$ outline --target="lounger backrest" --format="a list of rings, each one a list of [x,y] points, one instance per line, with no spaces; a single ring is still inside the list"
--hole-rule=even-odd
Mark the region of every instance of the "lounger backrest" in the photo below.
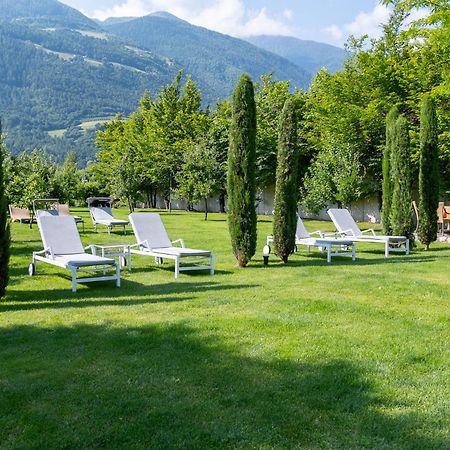
[[[44,247],[45,248],[49,248],[54,255],[67,255],[84,253],[84,249],[78,231],[75,220],[72,216],[58,216],[45,215],[39,216],[37,220]]]
[[[57,210],[36,210],[36,216],[37,218],[45,216],[58,216],[59,214]]]
[[[26,219],[30,219],[30,213],[28,209],[26,208],[21,208],[13,205],[9,205],[9,210],[11,219],[15,220]]]
[[[438,217],[438,221],[442,223],[444,218],[444,209],[445,203],[443,202],[439,202],[438,204],[437,213]]]
[[[91,207],[90,210],[91,215],[94,220],[112,220],[114,219],[112,213],[112,211],[110,207]]]
[[[154,248],[160,248],[171,247],[172,244],[166,231],[160,215],[155,213],[133,213],[128,216],[138,243],[144,242],[149,249]]]
[[[304,225],[299,215],[297,219],[296,238],[299,239],[309,238],[310,236],[309,232],[306,229]]]
[[[333,222],[338,232],[343,233],[349,236],[360,236],[362,235],[361,231],[348,210],[345,209],[332,208],[328,210],[328,214]]]

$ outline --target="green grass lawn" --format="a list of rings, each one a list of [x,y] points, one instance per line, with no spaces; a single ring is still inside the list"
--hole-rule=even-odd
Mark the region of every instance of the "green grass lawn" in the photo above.
[[[327,265],[325,255],[315,252],[307,254],[303,248],[284,266],[272,255],[269,268],[263,267],[261,249],[266,236],[271,230],[271,218],[262,216],[258,224],[258,253],[247,269],[236,269],[230,246],[225,215],[212,214],[206,223],[202,214],[175,212],[162,215],[172,240],[183,236],[187,246],[214,250],[217,273],[184,273],[175,281],[172,262],[156,267],[152,258],[133,256],[133,272],[122,271],[122,288],[115,288],[113,281],[80,285],[76,295],[70,291],[69,272],[40,262],[36,277],[26,275],[32,251],[42,249],[37,226],[12,225],[11,280],[6,298],[0,304],[0,449],[106,448],[111,449],[306,448],[334,448],[439,449],[450,448],[449,423],[449,351],[450,245],[434,244],[431,251],[416,250],[409,256],[400,255],[384,260],[383,246],[357,245],[357,261],[339,257]],[[75,211],[86,219],[86,231],[82,236],[83,243],[134,242],[132,234],[94,232],[86,210]],[[331,229],[330,223],[305,221],[308,230]],[[115,214],[125,218],[125,209]]]

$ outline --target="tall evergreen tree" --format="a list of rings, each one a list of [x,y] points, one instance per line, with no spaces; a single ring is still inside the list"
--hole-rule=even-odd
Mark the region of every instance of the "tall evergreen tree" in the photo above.
[[[392,234],[392,228],[390,222],[390,211],[392,199],[392,192],[391,163],[391,158],[394,141],[394,128],[399,115],[399,111],[397,106],[394,106],[389,112],[386,119],[386,144],[383,151],[382,170],[382,174],[383,178],[382,183],[382,219],[383,231],[386,236]]]
[[[230,135],[230,145],[228,155],[227,198],[228,222],[233,252],[240,267],[245,267],[254,255],[256,250],[257,222],[255,207],[255,170],[256,148],[256,110],[253,83],[248,75],[242,75],[233,93],[232,120]]]
[[[9,270],[8,270],[10,251],[10,233],[9,224],[7,218],[7,207],[6,202],[4,181],[3,172],[4,150],[2,138],[2,130],[1,119],[0,121],[0,298],[4,297],[9,278]]]
[[[420,128],[420,152],[419,175],[419,211],[420,215],[419,228],[419,239],[425,246],[428,251],[430,243],[436,240],[437,234],[437,210],[439,199],[439,180],[438,157],[438,140],[437,121],[435,105],[434,101],[430,95],[426,95],[423,99],[421,107]]]
[[[409,139],[409,129],[407,119],[401,114],[397,120],[394,127],[393,145],[391,157],[391,170],[393,185],[392,202],[390,212],[390,222],[392,229],[392,234],[397,235],[406,236],[411,239],[413,238],[412,204],[411,191],[411,179]]]
[[[288,262],[289,255],[293,253],[295,245],[295,236],[297,219],[298,183],[298,161],[299,159],[297,141],[297,118],[295,104],[293,100],[289,98],[285,103],[281,114],[279,127],[278,148],[276,177],[275,204],[273,230],[275,253],[281,258],[284,263]]]

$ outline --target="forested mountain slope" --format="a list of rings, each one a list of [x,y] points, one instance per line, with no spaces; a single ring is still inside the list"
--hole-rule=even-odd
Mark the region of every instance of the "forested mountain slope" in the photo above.
[[[180,67],[166,58],[161,58],[147,51],[124,45],[120,40],[100,29],[97,24],[77,12],[54,1],[46,0],[45,5],[54,6],[49,12],[62,11],[60,15],[45,16],[45,9],[40,9],[39,25],[26,25],[27,21],[13,15],[14,8],[0,14],[0,111],[7,133],[7,146],[15,152],[43,145],[53,154],[65,153],[71,147],[85,159],[94,154],[95,148],[91,138],[87,143],[83,133],[72,132],[66,139],[56,138],[51,136],[63,136],[64,130],[97,118],[110,118],[118,112],[127,114],[134,110],[145,89],[155,92],[171,81]],[[32,10],[38,2],[15,0],[17,14],[26,13],[25,3]],[[80,26],[80,28],[67,28],[67,26]]]
[[[162,12],[131,20],[122,20],[106,21],[102,24],[106,30],[136,45],[159,54],[164,55],[178,62],[186,72],[192,74],[206,98],[213,101],[230,95],[237,80],[242,73],[247,73],[257,80],[262,74],[273,73],[275,77],[281,80],[291,80],[293,86],[307,89],[311,78],[310,73],[285,59],[257,47],[247,42],[197,26],[192,25],[167,13]]]
[[[343,63],[348,56],[348,54],[344,49],[327,44],[306,40],[301,40],[294,37],[260,35],[246,38],[247,41],[259,47],[283,57],[314,74],[322,68],[326,68],[329,72],[333,73],[342,69]]]

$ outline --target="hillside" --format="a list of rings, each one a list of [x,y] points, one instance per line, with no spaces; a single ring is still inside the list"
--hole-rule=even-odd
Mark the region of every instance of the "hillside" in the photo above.
[[[305,69],[314,74],[322,68],[326,68],[331,74],[341,69],[344,62],[348,55],[344,49],[327,44],[315,42],[316,41],[301,40],[293,37],[281,36],[272,36],[263,35],[246,38],[247,41],[261,48],[274,53],[287,59],[293,63]]]
[[[237,80],[243,72],[250,74],[254,79],[258,79],[261,75],[272,72],[276,78],[283,80],[291,80],[293,86],[307,89],[312,75],[303,69],[281,57],[241,40],[200,27],[192,25],[167,13],[157,13],[132,20],[117,20],[104,22],[103,27],[108,31],[138,46],[175,60],[183,67],[186,73],[191,73],[207,99],[213,101],[230,95]]]
[[[71,148],[82,154],[83,161],[89,158],[96,152],[91,134],[87,140],[87,134],[72,128],[89,120],[112,117],[118,112],[128,114],[135,109],[145,89],[155,92],[172,80],[179,68],[175,63],[144,50],[124,45],[120,40],[101,29],[93,22],[86,18],[78,12],[56,2],[45,1],[46,5],[54,5],[47,17],[44,13],[46,9],[40,9],[39,25],[25,25],[25,21],[13,16],[13,8],[0,14],[0,114],[4,120],[8,148],[15,152],[36,147],[45,147],[52,153],[60,157]],[[19,1],[15,0],[15,14],[22,14],[26,5],[30,7],[41,2]],[[65,28],[70,24],[82,27],[78,29]],[[73,129],[70,133],[63,134],[65,129]],[[58,17],[63,17],[60,23],[56,27]],[[54,27],[48,27],[49,23],[53,23]]]
[[[54,27],[61,27],[88,30],[98,30],[99,26],[92,20],[88,18],[75,9],[54,0],[0,0],[0,19],[17,22],[29,26]]]

